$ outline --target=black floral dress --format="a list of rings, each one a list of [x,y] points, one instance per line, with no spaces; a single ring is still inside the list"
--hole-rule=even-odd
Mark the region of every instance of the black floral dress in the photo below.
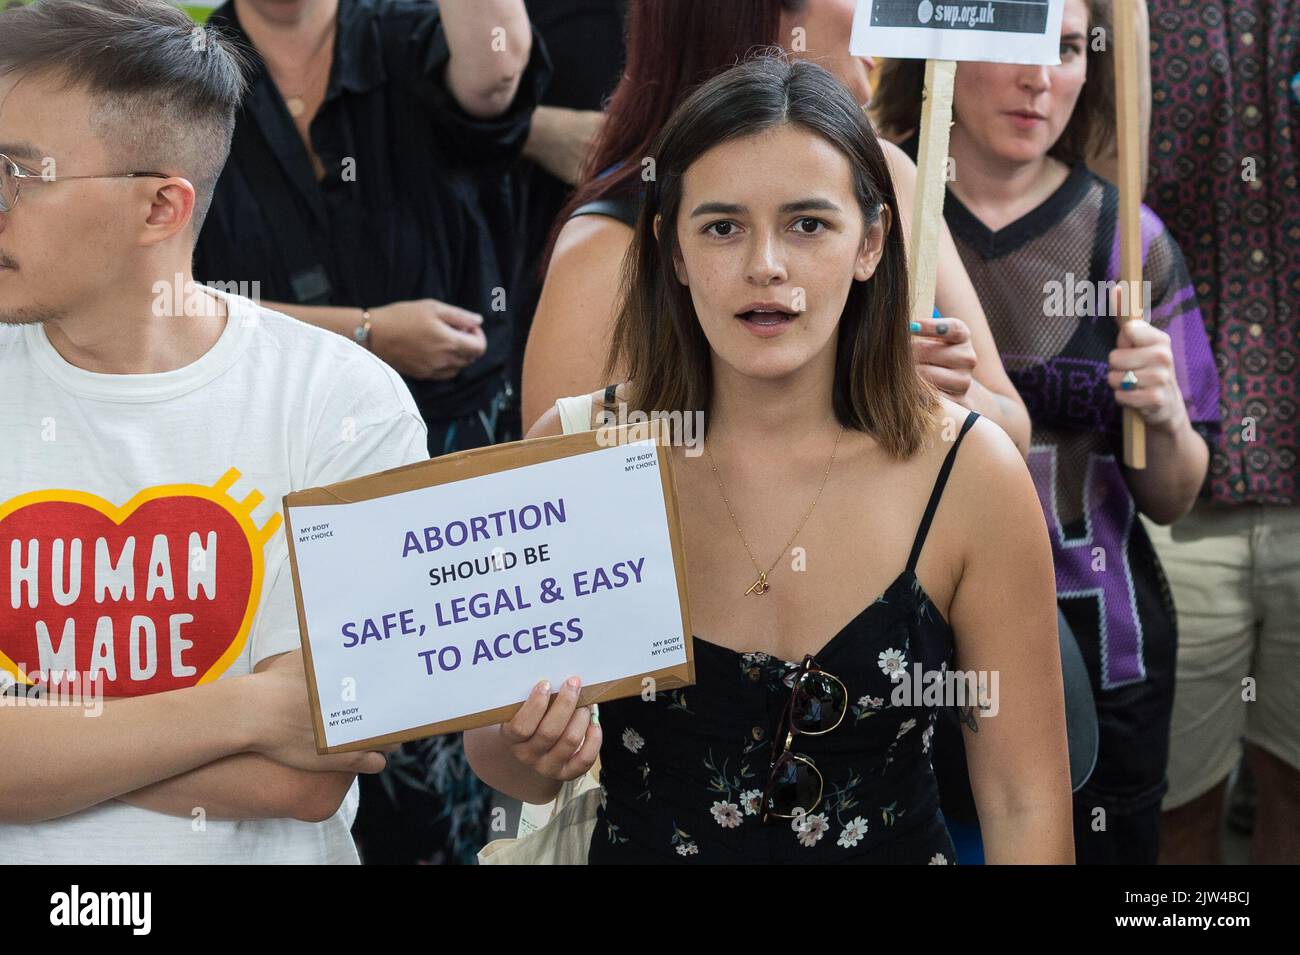
[[[637,697],[602,704],[602,803],[589,854],[591,864],[677,862],[730,863],[875,863],[952,864],[956,856],[941,813],[930,754],[938,701],[914,692],[913,666],[920,665],[922,674],[947,673],[953,661],[953,631],[922,588],[914,568],[961,439],[979,415],[969,414],[941,469],[904,571],[815,655],[817,664],[845,684],[850,704],[842,724],[827,735],[794,737],[794,752],[812,759],[825,780],[822,801],[799,819],[761,822],[761,804],[771,765],[772,743],[800,664],[761,653],[740,653],[695,637],[696,685],[645,700]]]

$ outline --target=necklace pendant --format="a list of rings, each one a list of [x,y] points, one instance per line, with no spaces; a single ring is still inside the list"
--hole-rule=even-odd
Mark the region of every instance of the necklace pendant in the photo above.
[[[292,117],[297,118],[301,116],[305,111],[305,102],[301,97],[295,96],[290,96],[286,101],[286,106],[288,111]]]
[[[765,594],[770,588],[767,582],[767,576],[766,572],[760,572],[758,579],[751,586],[745,593],[746,596],[752,593],[759,595]]]

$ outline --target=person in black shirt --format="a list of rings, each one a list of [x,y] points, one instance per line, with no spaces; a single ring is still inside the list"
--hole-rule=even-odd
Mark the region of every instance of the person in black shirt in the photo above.
[[[421,0],[233,0],[212,13],[211,22],[252,50],[251,89],[238,118],[232,152],[196,250],[196,278],[246,287],[269,306],[364,343],[404,375],[429,426],[431,455],[502,440],[491,425],[509,390],[504,376],[512,335],[508,281],[489,217],[511,212],[481,201],[480,187],[493,172],[503,173],[517,158],[528,136],[530,118],[550,74],[546,53],[533,37],[522,0],[444,0],[439,7]]]
[[[511,393],[505,374],[513,334],[499,221],[512,213],[481,190],[516,161],[529,134],[530,118],[550,74],[549,60],[533,33],[521,0],[270,0],[233,0],[214,12],[210,22],[250,51],[251,87],[238,116],[232,149],[196,250],[196,279],[230,284],[278,310],[359,341],[403,374],[429,427],[429,450],[434,455],[510,439],[499,425]],[[364,785],[354,832],[366,862],[470,862],[485,840],[490,791],[469,772],[458,735],[410,742],[392,757],[388,771]]]

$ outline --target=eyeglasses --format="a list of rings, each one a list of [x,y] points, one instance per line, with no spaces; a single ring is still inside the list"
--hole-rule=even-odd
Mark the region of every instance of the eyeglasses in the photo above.
[[[812,759],[791,752],[796,735],[818,736],[829,733],[840,725],[847,711],[847,690],[838,678],[820,669],[811,655],[807,655],[793,682],[791,697],[783,711],[777,734],[773,741],[772,766],[764,796],[762,821],[766,823],[770,817],[793,819],[813,811],[820,802],[824,791],[824,780]]]
[[[156,172],[138,172],[116,175],[48,176],[27,171],[7,156],[0,152],[0,213],[10,213],[18,202],[20,182],[29,180],[35,182],[50,183],[68,180],[113,179],[123,179],[148,177],[164,179],[173,178],[167,174]]]

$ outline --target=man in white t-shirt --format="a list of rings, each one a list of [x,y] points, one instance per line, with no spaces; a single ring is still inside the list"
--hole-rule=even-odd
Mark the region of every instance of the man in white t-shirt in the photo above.
[[[382,769],[383,753],[316,756],[280,504],[283,494],[425,459],[425,428],[401,379],[368,351],[343,338],[257,306],[246,297],[195,288],[189,277],[193,243],[227,152],[243,81],[230,49],[160,0],[46,0],[0,15],[0,687],[0,861],[12,862],[357,862],[349,830],[356,807],[356,773]]]

